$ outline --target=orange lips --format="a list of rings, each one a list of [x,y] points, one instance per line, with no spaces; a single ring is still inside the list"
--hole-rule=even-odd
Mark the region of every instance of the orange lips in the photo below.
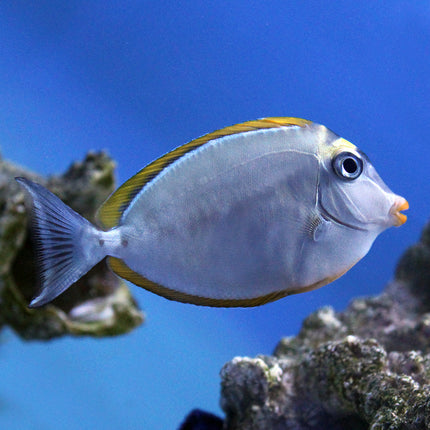
[[[393,205],[390,210],[390,214],[394,216],[395,220],[394,224],[395,226],[399,226],[403,225],[406,221],[407,220],[407,216],[400,212],[409,209],[409,204],[406,199],[402,198],[404,197],[399,197],[395,203]]]

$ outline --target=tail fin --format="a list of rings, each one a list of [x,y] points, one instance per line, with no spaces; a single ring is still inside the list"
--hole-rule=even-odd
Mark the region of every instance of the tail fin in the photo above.
[[[98,242],[99,230],[65,204],[57,197],[42,186],[19,176],[16,180],[31,194],[33,201],[33,220],[41,282],[41,290],[38,296],[32,300],[29,307],[36,307],[44,305],[54,299],[85,274],[97,263],[106,256]]]

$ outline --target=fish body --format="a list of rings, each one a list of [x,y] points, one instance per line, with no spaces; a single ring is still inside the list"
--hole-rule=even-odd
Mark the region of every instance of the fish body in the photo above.
[[[94,227],[42,187],[22,178],[17,179],[32,194],[39,251],[41,256],[42,291],[33,301],[32,307],[48,303],[107,255],[114,273],[140,286],[173,300],[211,306],[255,306],[292,294],[307,291],[325,285],[343,274],[367,253],[376,237],[388,227],[402,224],[407,218],[400,211],[408,208],[406,200],[390,191],[378,175],[367,157],[352,144],[321,125],[297,118],[267,118],[225,128],[197,139],[176,149],[150,164],[118,189],[101,207],[98,216],[104,230]]]

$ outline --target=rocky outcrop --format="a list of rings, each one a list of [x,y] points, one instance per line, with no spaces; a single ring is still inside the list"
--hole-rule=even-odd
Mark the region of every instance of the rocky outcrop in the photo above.
[[[125,333],[142,323],[144,318],[130,294],[127,286],[108,269],[104,260],[100,263],[66,292],[50,304],[38,309],[29,309],[27,305],[37,290],[37,264],[28,227],[30,201],[25,204],[26,195],[13,177],[23,176],[36,181],[50,189],[74,209],[93,222],[98,207],[114,189],[114,162],[104,153],[91,153],[81,162],[75,162],[65,174],[46,179],[21,167],[0,159],[0,326],[8,325],[24,339],[49,339],[66,334],[100,336],[107,336]]]

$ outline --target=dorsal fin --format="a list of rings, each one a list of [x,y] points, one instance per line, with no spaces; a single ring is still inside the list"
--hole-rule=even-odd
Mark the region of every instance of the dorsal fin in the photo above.
[[[288,117],[271,117],[262,119],[241,123],[218,130],[200,137],[175,149],[152,162],[118,188],[99,209],[97,216],[100,222],[104,228],[114,228],[118,223],[123,213],[128,207],[134,198],[146,184],[156,177],[162,170],[187,153],[212,140],[229,135],[262,129],[290,126],[297,126],[304,127],[312,122],[303,119]]]

